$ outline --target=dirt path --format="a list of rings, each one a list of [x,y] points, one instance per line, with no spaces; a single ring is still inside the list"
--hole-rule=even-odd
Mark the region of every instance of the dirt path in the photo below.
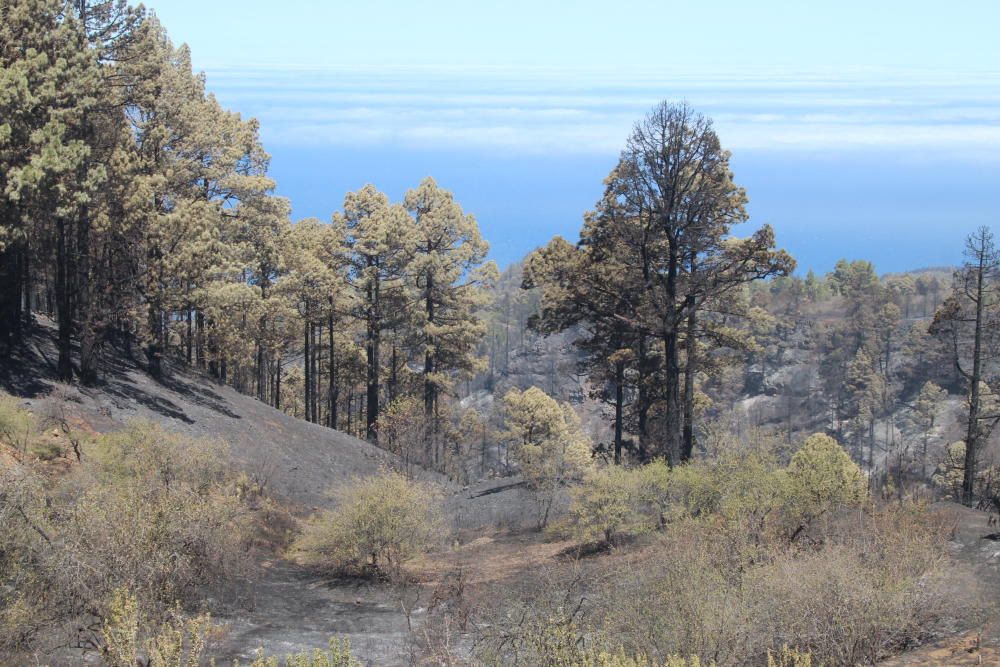
[[[348,638],[355,654],[367,665],[391,666],[408,664],[406,653],[408,633],[405,617],[389,589],[358,580],[327,579],[287,561],[266,563],[262,577],[255,587],[253,603],[250,610],[236,610],[214,619],[225,626],[224,637],[213,647],[212,654],[220,665],[231,664],[235,658],[247,664],[258,647],[280,658],[291,653],[325,647],[332,637]]]

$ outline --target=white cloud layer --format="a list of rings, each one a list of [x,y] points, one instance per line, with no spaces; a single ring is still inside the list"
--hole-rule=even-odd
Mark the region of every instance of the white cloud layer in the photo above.
[[[660,99],[686,100],[714,119],[724,145],[732,150],[845,152],[863,150],[914,152],[1000,161],[1000,72],[883,70],[771,75],[763,71],[724,76],[651,71],[620,73],[547,69],[508,71],[502,69],[414,68],[407,70],[353,70],[257,67],[208,70],[208,84],[225,105],[260,118],[265,142],[276,145],[385,146],[420,149],[499,151],[510,153],[613,154],[621,148],[633,122]]]

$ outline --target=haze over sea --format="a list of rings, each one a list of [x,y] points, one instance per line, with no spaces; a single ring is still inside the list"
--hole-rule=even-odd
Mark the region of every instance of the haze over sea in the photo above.
[[[483,3],[374,1],[357,8],[290,0],[279,5],[228,0],[196,5],[190,0],[152,0],[175,42],[189,42],[195,62],[224,106],[258,118],[280,193],[292,199],[294,219],[313,216],[326,220],[341,205],[344,193],[371,182],[396,199],[428,174],[454,193],[466,210],[475,214],[500,266],[516,260],[557,233],[575,240],[583,211],[592,207],[633,123],[660,99],[685,100],[714,120],[724,146],[731,150],[736,181],[748,189],[752,224],[772,223],[780,244],[799,260],[799,270],[829,271],[839,257],[872,259],[881,273],[960,262],[963,236],[979,225],[998,226],[1000,206],[1000,53],[988,26],[1000,24],[1000,10],[993,2],[963,2],[963,12],[945,14],[933,3],[885,2],[875,10],[860,2],[840,3],[834,13],[777,1],[760,11],[725,2],[706,11],[669,3],[504,3],[503,9]],[[216,28],[224,21],[229,26],[221,43]]]

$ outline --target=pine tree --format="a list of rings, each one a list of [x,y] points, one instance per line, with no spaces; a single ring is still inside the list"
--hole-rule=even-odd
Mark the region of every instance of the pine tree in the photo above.
[[[449,192],[439,188],[433,179],[427,177],[417,188],[406,192],[404,206],[414,218],[414,255],[410,270],[422,309],[418,325],[423,351],[423,396],[425,417],[433,426],[429,435],[432,458],[436,463],[440,456],[437,439],[440,395],[452,391],[455,377],[468,377],[484,368],[483,360],[474,353],[485,332],[485,325],[478,312],[487,304],[488,289],[495,282],[498,271],[492,262],[484,263],[489,246],[481,237],[475,218],[465,213]]]
[[[369,184],[359,191],[350,193],[345,197],[343,213],[335,215],[334,224],[344,230],[345,242],[349,264],[348,281],[353,293],[353,315],[365,325],[364,336],[367,362],[366,415],[366,434],[371,441],[377,442],[377,421],[381,404],[382,355],[382,335],[397,325],[412,312],[411,269],[410,263],[415,251],[416,237],[413,220],[401,205],[390,204],[388,197]]]
[[[540,288],[542,295],[539,313],[529,321],[529,326],[543,333],[562,331],[574,326],[580,326],[585,334],[576,340],[576,345],[585,353],[584,370],[596,387],[596,396],[613,405],[613,454],[615,463],[621,463],[624,446],[626,373],[637,365],[639,336],[629,324],[636,311],[635,296],[640,293],[625,282],[630,274],[627,263],[616,251],[616,246],[607,247],[591,243],[590,224],[585,222],[580,248],[575,247],[560,237],[554,238],[547,246],[532,253],[527,260],[522,288]]]
[[[586,271],[578,267],[562,269],[564,293],[559,295],[570,311],[582,311],[565,320],[611,323],[611,340],[629,338],[639,370],[638,399],[640,455],[646,456],[649,411],[656,403],[663,416],[664,434],[661,453],[675,463],[689,459],[693,450],[696,391],[695,380],[701,362],[698,339],[731,340],[730,329],[701,315],[733,300],[731,295],[753,280],[790,273],[795,263],[786,252],[775,250],[773,231],[766,225],[746,239],[731,238],[731,227],[746,220],[744,191],[734,184],[728,164],[729,153],[723,150],[709,120],[686,106],[662,103],[636,125],[619,162],[605,181],[605,192],[594,214],[587,217],[581,243],[587,248]],[[580,299],[572,295],[577,276],[593,292]],[[604,289],[611,298],[594,299]],[[627,337],[618,327],[625,322]]]
[[[930,331],[950,343],[953,365],[967,384],[968,408],[964,456],[965,456],[961,499],[964,504],[971,505],[975,497],[979,458],[983,445],[1000,419],[996,410],[984,409],[984,402],[996,402],[996,390],[987,383],[987,362],[1000,356],[1000,252],[996,247],[992,231],[987,227],[981,227],[966,239],[966,262],[956,275],[952,294],[936,312]]]
[[[912,407],[913,412],[912,421],[920,434],[921,442],[921,473],[923,478],[927,478],[927,457],[930,434],[935,425],[937,415],[942,403],[947,396],[946,392],[931,381],[926,381],[922,387]]]
[[[101,102],[101,72],[96,52],[90,48],[82,25],[63,3],[53,0],[7,0],[0,7],[4,19],[0,32],[0,81],[5,92],[0,95],[3,122],[0,126],[0,164],[3,168],[0,230],[0,265],[4,279],[0,297],[2,337],[7,341],[18,336],[24,319],[26,286],[30,281],[29,256],[34,254],[44,266],[49,256],[55,268],[54,288],[58,326],[58,374],[63,380],[72,378],[71,341],[80,291],[78,259],[87,252],[85,227],[88,209],[107,174],[92,158],[93,148],[88,119]]]
[[[343,239],[341,228],[312,219],[301,220],[293,226],[285,250],[289,271],[279,284],[279,289],[286,300],[294,305],[300,325],[304,379],[304,399],[305,419],[317,423],[320,410],[321,383],[318,376],[321,372],[318,349],[326,342],[320,338],[319,327],[325,325],[334,314],[331,309],[331,296],[342,291],[344,278],[340,256]]]

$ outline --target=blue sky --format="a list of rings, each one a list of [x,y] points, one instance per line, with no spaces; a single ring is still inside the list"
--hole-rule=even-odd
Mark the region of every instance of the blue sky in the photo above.
[[[709,9],[692,2],[459,2],[425,1],[281,2],[154,0],[150,3],[176,43],[189,43],[196,67],[207,72],[209,89],[228,107],[259,118],[280,193],[291,198],[295,217],[330,217],[347,192],[370,181],[396,198],[428,174],[453,191],[466,209],[476,215],[502,266],[559,233],[574,238],[582,212],[592,206],[633,122],[660,99],[685,100],[714,119],[724,145],[732,151],[736,180],[749,190],[753,223],[772,223],[780,243],[798,257],[802,269],[829,270],[839,257],[870,257],[883,272],[959,262],[962,236],[980,224],[996,225],[1000,211],[1000,55],[994,28],[1000,24],[1000,3],[972,0],[947,7],[938,2],[714,2]]]

